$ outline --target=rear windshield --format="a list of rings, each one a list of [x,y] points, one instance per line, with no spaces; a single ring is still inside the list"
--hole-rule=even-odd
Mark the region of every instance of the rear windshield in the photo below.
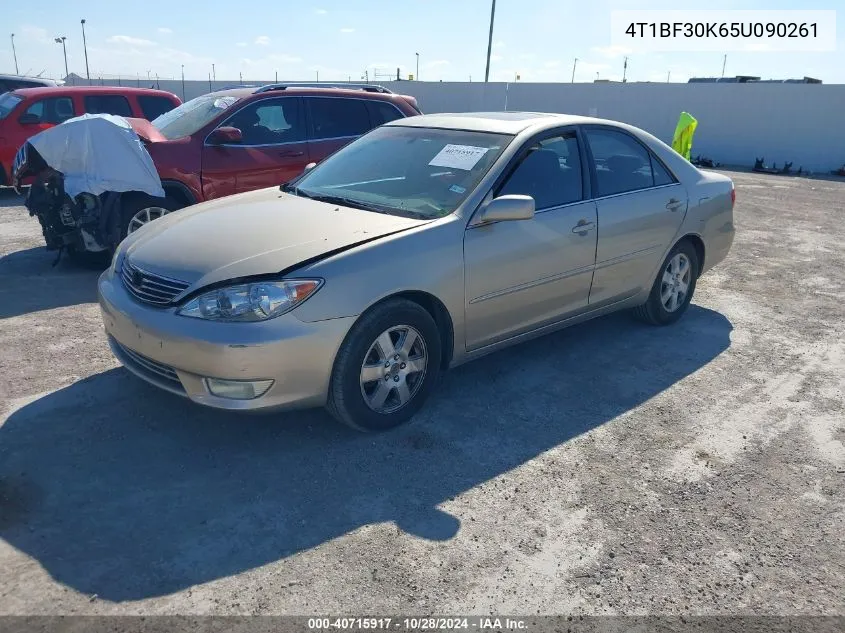
[[[11,112],[23,99],[22,97],[8,93],[0,95],[0,120],[6,118]]]
[[[155,118],[152,123],[162,134],[166,138],[170,140],[189,136],[197,132],[238,101],[239,97],[227,96],[204,95],[189,101]]]

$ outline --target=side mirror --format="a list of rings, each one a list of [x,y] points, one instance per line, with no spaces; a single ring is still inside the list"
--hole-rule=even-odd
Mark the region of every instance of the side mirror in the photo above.
[[[242,133],[240,129],[229,126],[224,126],[216,129],[209,135],[208,140],[209,144],[215,145],[232,144],[242,143]]]
[[[315,162],[309,162],[305,167],[303,171],[303,174],[308,172],[312,170],[318,164]]]
[[[40,119],[37,115],[29,113],[24,113],[19,118],[19,123],[27,125],[28,124],[36,124],[40,123]]]
[[[491,222],[502,221],[527,220],[533,218],[535,210],[535,201],[531,196],[523,195],[505,195],[494,199],[487,204],[480,212],[477,217],[475,224],[479,224]]]

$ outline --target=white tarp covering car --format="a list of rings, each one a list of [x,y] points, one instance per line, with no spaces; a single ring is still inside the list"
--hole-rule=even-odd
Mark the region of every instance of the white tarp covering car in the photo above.
[[[88,114],[68,120],[32,137],[18,150],[13,167],[13,181],[16,188],[31,181],[25,203],[31,215],[37,216],[41,224],[48,250],[68,251],[72,254],[100,253],[113,250],[126,235],[146,223],[179,208],[167,199],[153,161],[140,138],[126,118],[106,114]]]
[[[108,191],[117,192],[140,191],[159,198],[165,195],[153,161],[139,137],[124,117],[106,114],[83,114],[33,136],[27,142],[37,150],[48,166],[64,175],[64,190],[72,198],[83,192],[98,195]]]

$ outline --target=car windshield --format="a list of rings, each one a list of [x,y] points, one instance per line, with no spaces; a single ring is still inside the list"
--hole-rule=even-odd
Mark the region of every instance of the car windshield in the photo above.
[[[22,101],[22,97],[8,93],[0,95],[0,120],[4,119],[8,116],[18,103]]]
[[[155,118],[152,123],[162,134],[166,138],[171,140],[192,135],[210,122],[240,99],[232,96],[206,95],[191,100]]]
[[[372,131],[331,156],[285,189],[299,195],[407,217],[433,219],[451,214],[475,188],[514,136],[499,134],[418,127],[384,126]]]

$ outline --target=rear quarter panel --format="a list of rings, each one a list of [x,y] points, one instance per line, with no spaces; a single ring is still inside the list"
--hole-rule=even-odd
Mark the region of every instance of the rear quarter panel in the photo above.
[[[699,179],[687,185],[689,200],[688,212],[682,229],[684,234],[695,234],[701,237],[705,247],[705,256],[701,271],[702,274],[724,260],[732,245],[735,233],[732,196],[733,183],[728,177],[716,173],[699,170]]]

